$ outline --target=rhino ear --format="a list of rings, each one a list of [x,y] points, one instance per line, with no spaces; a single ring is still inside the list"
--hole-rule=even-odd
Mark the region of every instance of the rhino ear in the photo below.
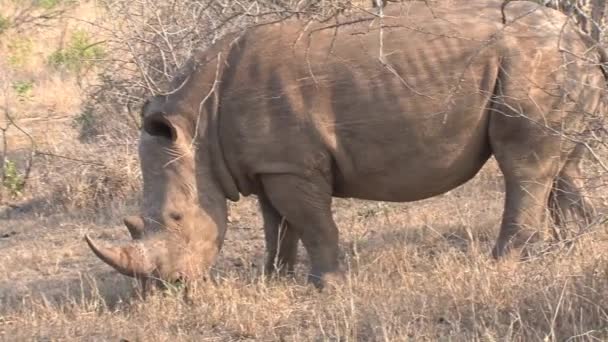
[[[123,221],[133,239],[142,239],[144,232],[144,222],[142,217],[138,215],[132,215],[124,218]]]
[[[178,133],[177,128],[171,121],[166,118],[164,114],[160,112],[156,112],[149,115],[144,118],[143,127],[144,131],[150,135],[155,137],[159,137],[167,139],[171,141],[176,141],[178,137]]]

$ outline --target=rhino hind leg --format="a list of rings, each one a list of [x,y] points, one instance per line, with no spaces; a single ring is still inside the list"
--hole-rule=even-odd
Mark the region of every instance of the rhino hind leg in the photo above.
[[[530,105],[529,116],[518,114],[506,115],[502,113],[510,113],[508,107],[492,116],[489,129],[489,137],[493,153],[504,176],[505,188],[505,205],[499,235],[492,252],[493,258],[500,258],[512,250],[520,250],[523,257],[527,256],[533,243],[539,240],[540,235],[545,229],[548,216],[547,206],[551,189],[564,163],[560,158],[562,145],[560,138],[547,133],[546,129],[535,124],[529,119],[534,117],[534,111]],[[525,112],[526,106],[519,106]]]
[[[265,195],[261,194],[258,199],[263,218],[267,254],[265,266],[265,272],[268,276],[273,274],[286,275],[293,274],[297,256],[297,252],[299,237],[297,233],[287,222],[275,208]]]
[[[309,255],[311,266],[311,270],[308,277],[309,281],[319,288],[323,287],[329,281],[341,279],[338,257],[339,253],[338,240],[338,230],[332,216],[331,207],[331,186],[320,176],[313,179],[306,179],[298,176],[287,174],[270,174],[261,177],[265,193],[272,204],[282,216],[286,218],[290,228],[294,228],[301,239]]]
[[[578,145],[570,156],[554,182],[549,198],[548,205],[553,223],[552,228],[553,235],[556,240],[563,240],[568,238],[568,226],[572,224],[576,224],[580,233],[584,231],[592,222],[595,212],[595,208],[585,197],[582,178],[581,164],[584,151],[584,146]]]
[[[505,206],[499,235],[492,253],[494,258],[500,258],[513,249],[523,248],[522,253],[525,255],[528,249],[528,245],[538,240],[540,229],[546,222],[546,205],[552,181],[546,177],[523,179],[519,179],[505,175],[506,191]]]

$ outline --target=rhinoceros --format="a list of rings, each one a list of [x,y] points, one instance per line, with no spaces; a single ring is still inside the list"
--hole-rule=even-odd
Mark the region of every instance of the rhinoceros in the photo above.
[[[125,219],[134,241],[119,246],[97,242],[85,236],[91,250],[120,273],[142,279],[154,278],[169,282],[194,280],[205,276],[219,254],[227,228],[227,200],[237,201],[240,196],[257,195],[263,217],[267,254],[266,268],[269,274],[293,271],[299,239],[303,242],[311,263],[309,279],[321,288],[328,280],[340,278],[339,233],[331,212],[332,197],[398,202],[415,201],[442,194],[472,179],[492,155],[504,176],[506,198],[500,231],[492,253],[498,259],[512,250],[522,250],[546,222],[551,208],[567,211],[588,221],[593,211],[579,184],[581,159],[587,149],[579,139],[585,131],[587,118],[601,109],[606,80],[601,66],[606,56],[558,12],[529,2],[510,2],[503,10],[499,1],[465,1],[431,9],[424,1],[386,5],[382,16],[369,12],[341,16],[330,22],[316,22],[294,19],[259,26],[225,36],[191,60],[184,72],[177,75],[171,92],[150,97],[143,106],[139,153],[143,178],[143,198],[140,216]]]

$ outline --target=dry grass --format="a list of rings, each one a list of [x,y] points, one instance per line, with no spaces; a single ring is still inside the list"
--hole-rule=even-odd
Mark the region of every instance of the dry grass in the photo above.
[[[557,247],[527,262],[511,260],[495,263],[488,257],[502,208],[501,181],[492,162],[474,181],[441,197],[410,204],[393,204],[344,200],[336,200],[334,213],[342,232],[343,261],[348,271],[348,280],[344,287],[320,293],[305,283],[306,257],[301,253],[302,264],[295,279],[265,281],[259,272],[263,253],[263,237],[255,200],[246,199],[232,208],[238,219],[231,224],[226,244],[214,273],[213,281],[200,287],[187,303],[179,293],[160,294],[142,301],[133,296],[133,284],[95,258],[81,240],[86,231],[107,239],[127,239],[126,229],[120,226],[120,217],[134,208],[126,206],[116,206],[94,216],[80,215],[76,212],[57,214],[38,219],[29,214],[17,215],[2,225],[0,244],[0,338],[7,340],[116,340],[124,338],[130,341],[209,340],[260,340],[264,341],[345,340],[587,340],[608,338],[608,273],[608,235],[602,226],[580,239],[573,248]]]
[[[33,17],[54,10],[66,10],[62,16],[27,26],[25,30],[14,28],[0,34],[0,55],[7,58],[0,58],[0,128],[7,131],[0,133],[1,138],[6,140],[6,152],[0,143],[0,157],[4,155],[17,165],[18,172],[23,176],[31,152],[35,150],[32,168],[24,188],[18,196],[11,196],[0,189],[0,215],[9,213],[3,205],[8,205],[22,211],[39,214],[78,209],[90,214],[113,201],[133,200],[137,195],[140,179],[138,164],[134,152],[137,143],[135,139],[136,130],[133,125],[121,124],[117,125],[121,130],[121,139],[103,139],[96,144],[82,144],[79,130],[82,120],[86,120],[87,86],[100,81],[95,78],[95,68],[91,67],[76,71],[69,67],[80,61],[69,60],[65,66],[52,64],[53,55],[70,47],[76,37],[84,35],[93,43],[106,39],[90,24],[101,15],[95,2],[85,1],[80,2],[54,1],[59,4],[49,10],[38,4],[53,3],[54,0],[43,1],[33,0],[18,2],[10,0],[0,0],[0,15],[7,18],[15,18],[27,8],[26,14]]]

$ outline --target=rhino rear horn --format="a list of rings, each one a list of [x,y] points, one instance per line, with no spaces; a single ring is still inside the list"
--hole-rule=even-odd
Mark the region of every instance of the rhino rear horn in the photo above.
[[[132,215],[124,218],[123,221],[133,239],[142,239],[144,232],[144,221],[142,216],[136,215]]]
[[[144,278],[151,275],[153,267],[147,259],[143,250],[144,246],[140,244],[132,244],[125,246],[118,247],[112,246],[113,247],[102,246],[96,243],[87,235],[85,235],[85,239],[88,245],[95,255],[103,261],[124,275],[132,277]]]

